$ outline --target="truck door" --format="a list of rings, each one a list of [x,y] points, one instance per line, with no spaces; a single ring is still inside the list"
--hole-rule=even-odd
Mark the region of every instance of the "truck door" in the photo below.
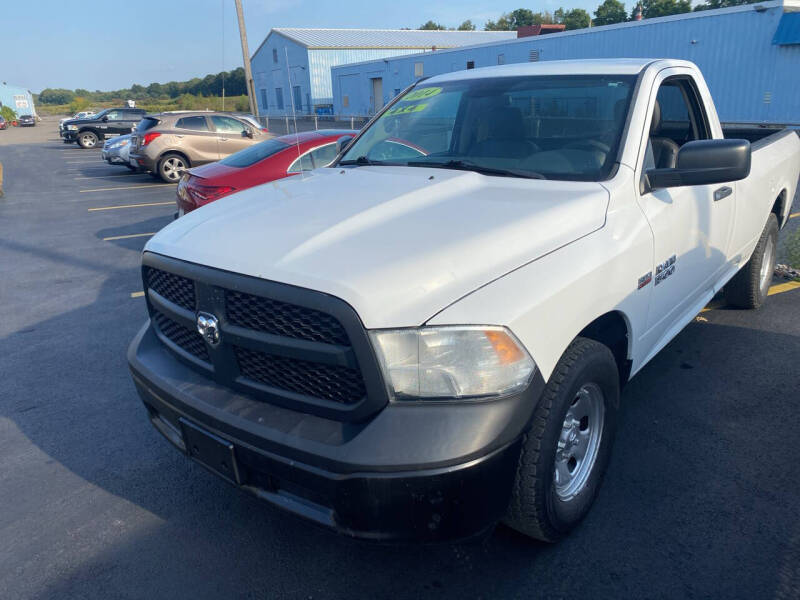
[[[709,299],[727,264],[731,229],[734,216],[734,186],[717,184],[656,189],[645,193],[640,187],[639,202],[650,224],[654,236],[653,285],[647,323],[648,335],[655,344],[691,307]],[[694,80],[686,70],[677,68],[663,71],[657,79],[650,98],[648,136],[639,157],[637,175],[641,176],[649,168],[674,168],[679,148],[687,142],[721,136],[721,131],[714,132],[704,106],[701,95]]]

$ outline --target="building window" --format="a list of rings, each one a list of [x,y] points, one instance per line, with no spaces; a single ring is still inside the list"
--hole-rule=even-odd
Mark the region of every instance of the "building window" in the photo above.
[[[470,61],[467,61],[466,69],[473,69],[475,68],[475,64],[474,60]]]
[[[262,108],[266,110],[267,108],[268,110],[268,99],[267,90],[263,88],[260,90],[261,96],[261,100]]]
[[[505,55],[503,54],[498,54],[497,59],[497,63],[498,65],[502,65],[505,64]]]
[[[417,77],[422,77],[424,72],[423,62],[415,62],[414,67],[414,76]]]
[[[277,108],[282,111],[284,108],[283,93],[282,88],[276,88],[275,91]]]
[[[278,53],[277,49],[273,48],[272,51],[273,61],[274,63],[278,63]]]
[[[302,110],[302,94],[300,86],[293,86],[293,96],[294,106],[296,111],[301,112]]]
[[[393,97],[395,97],[399,95],[401,91],[401,89],[399,88],[395,88],[393,92]]]
[[[342,103],[343,107],[349,107],[349,96],[347,95],[343,95],[342,99]]]

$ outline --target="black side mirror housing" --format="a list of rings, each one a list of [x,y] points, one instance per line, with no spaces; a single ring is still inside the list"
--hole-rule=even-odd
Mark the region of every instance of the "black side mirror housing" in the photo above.
[[[751,162],[751,149],[749,141],[741,139],[715,139],[686,142],[678,151],[675,168],[666,168],[648,169],[645,174],[644,191],[649,193],[652,189],[695,185],[703,185],[736,181],[746,178],[750,174]]]
[[[102,122],[108,122],[108,116],[104,116],[102,119]]]
[[[254,136],[253,130],[249,129],[245,129],[242,133],[243,138],[244,137],[247,137],[252,139]]]
[[[350,135],[346,135],[341,137],[337,139],[336,144],[336,149],[337,155],[342,153],[345,149],[346,150],[352,140],[353,140],[354,136]]]

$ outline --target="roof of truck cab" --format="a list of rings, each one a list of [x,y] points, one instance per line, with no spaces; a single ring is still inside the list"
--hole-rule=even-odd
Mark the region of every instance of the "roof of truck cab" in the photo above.
[[[479,68],[455,72],[434,76],[424,81],[425,85],[442,82],[483,78],[546,75],[636,75],[650,65],[656,63],[664,67],[680,66],[697,68],[690,61],[672,59],[638,58],[619,58],[613,59],[558,60],[504,65]]]

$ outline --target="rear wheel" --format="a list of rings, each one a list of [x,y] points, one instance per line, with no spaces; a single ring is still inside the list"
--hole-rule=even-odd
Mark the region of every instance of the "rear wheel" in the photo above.
[[[187,160],[180,155],[174,153],[170,153],[163,156],[160,160],[157,168],[158,174],[165,183],[177,183],[184,172],[188,167]]]
[[[608,347],[591,339],[577,338],[560,359],[545,389],[535,412],[532,425],[523,442],[514,489],[505,522],[523,534],[545,541],[556,541],[575,527],[590,509],[608,463],[615,430],[617,408],[619,404],[619,372],[614,358]]]
[[[776,259],[777,238],[779,229],[776,215],[771,213],[763,230],[761,236],[749,261],[731,280],[725,287],[724,292],[726,301],[735,307],[747,309],[758,309],[766,299],[772,280]]]
[[[80,147],[85,149],[89,149],[94,148],[99,140],[98,136],[94,132],[90,131],[83,131],[78,134],[77,138],[77,142]]]

